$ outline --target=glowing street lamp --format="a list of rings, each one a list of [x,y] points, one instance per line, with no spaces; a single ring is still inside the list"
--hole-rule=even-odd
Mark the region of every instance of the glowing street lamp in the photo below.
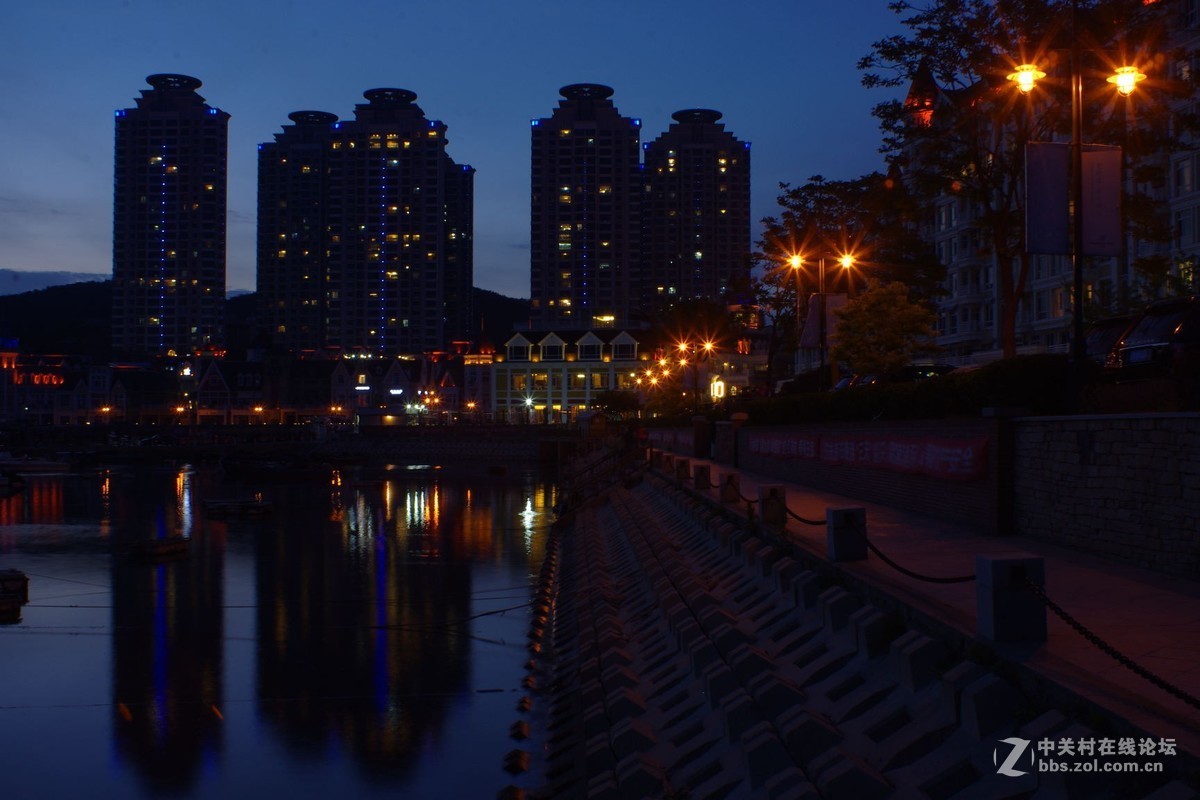
[[[827,354],[826,307],[825,277],[826,273],[826,257],[823,256],[817,259],[818,266],[819,360],[818,386],[822,391],[825,387],[825,378]],[[795,254],[789,257],[788,262],[796,275],[797,283],[797,319],[799,319],[799,270],[805,266],[805,258],[801,255]],[[851,269],[856,264],[856,257],[850,253],[837,254],[836,260],[843,270]]]
[[[1077,32],[1078,0],[1072,3],[1071,99],[1072,103],[1071,173],[1070,184],[1072,230],[1070,249],[1073,275],[1071,357],[1076,364],[1083,364],[1086,358],[1086,343],[1083,320],[1083,270],[1082,266],[1083,214],[1083,94],[1081,60],[1081,48]],[[1127,97],[1133,92],[1139,82],[1148,77],[1136,67],[1123,65],[1105,80],[1114,86],[1121,95]],[[1022,64],[1005,77],[1015,83],[1020,92],[1028,94],[1046,73],[1031,64]]]

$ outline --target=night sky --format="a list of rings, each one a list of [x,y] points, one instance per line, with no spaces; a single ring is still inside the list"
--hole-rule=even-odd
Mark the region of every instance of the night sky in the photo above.
[[[700,107],[720,110],[728,129],[752,146],[754,240],[759,218],[775,213],[779,182],[802,183],[815,174],[845,180],[882,168],[878,128],[869,110],[889,95],[861,88],[856,63],[876,40],[901,29],[885,0],[765,0],[722,2],[459,0],[429,2],[204,0],[43,0],[6,4],[0,53],[0,269],[73,271],[110,275],[114,110],[132,106],[150,73],[171,72],[196,76],[208,103],[230,113],[228,289],[255,289],[256,145],[273,137],[296,109],[324,110],[349,119],[364,90],[383,86],[411,89],[428,117],[447,123],[450,156],[476,168],[475,284],[509,296],[529,297],[529,120],[550,115],[562,85],[581,82],[608,83],[622,115],[641,118],[643,143],[665,131],[675,110]]]

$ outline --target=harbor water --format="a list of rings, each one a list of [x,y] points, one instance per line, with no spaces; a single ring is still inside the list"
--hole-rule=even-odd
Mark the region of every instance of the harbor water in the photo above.
[[[4,797],[447,797],[492,797],[515,778],[504,770],[506,752],[532,744],[510,739],[525,673],[528,609],[556,499],[554,483],[533,473],[467,476],[429,467],[296,470],[260,469],[238,474],[181,466],[30,475],[23,490],[0,499],[0,570],[17,569],[29,576],[29,600],[18,621],[0,625],[0,748]],[[179,537],[187,541],[178,553],[147,551],[146,542]]]

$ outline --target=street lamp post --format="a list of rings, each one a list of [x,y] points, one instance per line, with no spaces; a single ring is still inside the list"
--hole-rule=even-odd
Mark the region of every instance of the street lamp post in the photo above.
[[[818,388],[822,391],[826,388],[825,379],[827,355],[827,335],[825,278],[826,272],[825,268],[826,258],[822,256],[817,259],[818,267],[818,299],[819,363]],[[788,260],[797,278],[797,319],[799,319],[799,269],[803,267],[805,260],[802,255],[791,255]],[[848,269],[853,266],[856,258],[847,252],[836,257],[839,264],[843,269]],[[796,343],[799,345],[799,335]]]
[[[699,344],[688,341],[681,342],[677,345],[681,356],[680,365],[687,366],[689,353],[693,374],[693,412],[699,414],[699,365],[701,361],[705,361],[711,356],[715,349],[715,343],[707,340]]]
[[[1071,15],[1072,44],[1070,62],[1071,115],[1072,125],[1070,152],[1070,183],[1071,223],[1070,255],[1072,270],[1072,327],[1070,353],[1072,361],[1080,365],[1086,358],[1086,342],[1083,317],[1083,255],[1084,219],[1082,211],[1083,203],[1083,97],[1082,50],[1078,34],[1078,0],[1073,0]],[[1020,64],[1007,78],[1015,83],[1023,94],[1028,94],[1046,73],[1034,64]],[[1107,78],[1107,82],[1114,84],[1120,94],[1126,97],[1132,93],[1138,82],[1146,78],[1136,67],[1124,66],[1115,70],[1115,74]]]

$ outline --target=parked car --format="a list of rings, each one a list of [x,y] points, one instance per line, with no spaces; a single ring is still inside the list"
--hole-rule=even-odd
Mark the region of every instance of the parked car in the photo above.
[[[1193,295],[1156,302],[1148,307],[1143,315],[1122,335],[1115,348],[1118,377],[1126,378],[1159,376],[1190,380],[1200,372],[1200,296]]]
[[[905,383],[923,380],[945,374],[956,369],[954,366],[942,364],[909,365],[891,373],[883,374],[870,373],[868,374],[843,376],[833,388],[834,391],[851,388],[876,385],[887,383]]]
[[[1098,320],[1090,325],[1085,336],[1085,344],[1086,356],[1089,361],[1111,369],[1117,366],[1118,353],[1117,346],[1123,337],[1142,316],[1135,314],[1129,314]]]

